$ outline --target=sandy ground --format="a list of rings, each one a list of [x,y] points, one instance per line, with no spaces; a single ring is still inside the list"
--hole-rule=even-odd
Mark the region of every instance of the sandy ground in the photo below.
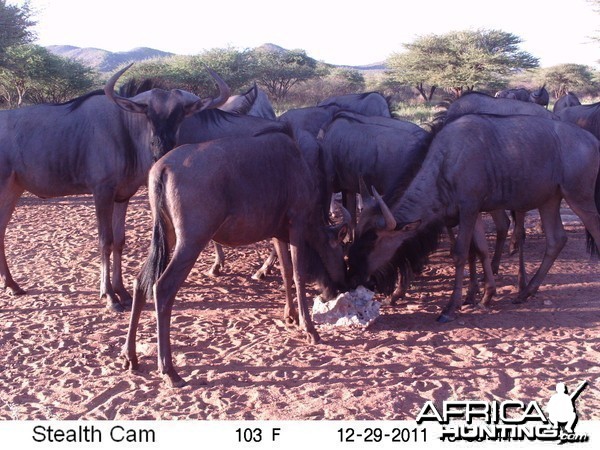
[[[166,387],[156,370],[155,318],[149,304],[143,314],[138,343],[141,371],[134,374],[125,370],[120,355],[128,324],[128,314],[109,313],[98,296],[99,263],[93,206],[88,196],[43,201],[26,195],[21,201],[6,234],[7,255],[14,277],[29,294],[16,298],[0,292],[0,419],[9,419],[381,419],[414,419],[427,400],[469,399],[538,401],[544,406],[560,380],[572,388],[585,379],[591,384],[576,401],[581,420],[600,419],[600,264],[588,261],[583,230],[578,220],[566,216],[569,241],[538,294],[523,306],[510,303],[516,295],[516,257],[504,257],[498,279],[498,294],[490,311],[464,309],[456,322],[441,325],[435,321],[450,292],[452,274],[446,241],[423,275],[416,280],[407,298],[395,307],[382,306],[382,314],[369,329],[321,329],[322,344],[306,345],[302,334],[286,329],[282,321],[283,297],[277,272],[260,283],[249,278],[270,249],[266,243],[239,249],[227,249],[228,262],[224,275],[215,279],[203,275],[212,260],[212,249],[205,250],[176,300],[172,323],[172,339],[176,366],[189,385],[178,390]],[[134,197],[128,218],[128,246],[125,258],[125,277],[129,287],[147,252],[150,216],[145,195]],[[530,275],[542,256],[545,241],[529,218],[526,248],[527,265]]]

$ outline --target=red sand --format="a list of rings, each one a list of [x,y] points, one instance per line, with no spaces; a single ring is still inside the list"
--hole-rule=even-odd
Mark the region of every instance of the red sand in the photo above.
[[[180,389],[168,388],[156,371],[155,319],[149,303],[142,317],[139,336],[140,373],[124,371],[120,350],[124,342],[129,314],[115,314],[104,309],[104,301],[98,298],[99,260],[93,204],[89,196],[44,201],[25,195],[17,208],[6,235],[7,257],[14,276],[29,295],[14,298],[0,293],[0,419],[174,419],[414,419],[427,400],[465,399],[538,401],[544,406],[560,380],[572,388],[585,379],[591,383],[576,403],[581,420],[600,419],[599,375],[600,371],[600,266],[588,260],[583,229],[578,219],[566,221],[569,241],[537,295],[522,306],[510,303],[516,294],[516,257],[504,257],[498,282],[498,293],[489,312],[464,308],[457,322],[442,325],[435,321],[451,290],[452,274],[446,241],[423,275],[416,280],[407,298],[395,307],[384,306],[377,322],[367,329],[321,329],[323,344],[308,346],[300,333],[287,330],[281,320],[284,300],[278,272],[261,283],[250,278],[269,250],[267,242],[240,249],[226,249],[227,265],[223,276],[214,279],[203,275],[213,259],[212,249],[206,249],[178,296],[173,313],[172,336],[175,364],[189,385]],[[150,217],[145,194],[134,197],[128,217],[128,243],[123,270],[129,287],[146,254],[150,233]],[[540,262],[545,239],[534,228],[535,215],[528,219],[526,254],[529,275]]]

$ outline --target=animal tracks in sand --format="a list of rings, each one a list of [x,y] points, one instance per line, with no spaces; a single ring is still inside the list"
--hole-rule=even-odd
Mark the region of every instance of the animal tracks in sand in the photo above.
[[[600,363],[600,266],[587,258],[583,228],[574,221],[567,226],[569,241],[536,296],[523,305],[514,305],[517,259],[504,255],[497,281],[499,294],[492,301],[490,312],[464,307],[457,321],[443,325],[434,321],[450,293],[453,273],[445,240],[422,276],[416,278],[406,298],[395,307],[383,306],[376,322],[366,329],[333,328],[320,330],[323,340],[319,345],[306,345],[303,334],[286,328],[282,322],[284,297],[277,272],[260,283],[250,278],[270,250],[269,242],[241,249],[225,249],[227,260],[223,275],[213,279],[203,274],[212,265],[212,249],[205,250],[175,301],[172,324],[174,358],[188,384],[180,389],[167,389],[157,372],[155,322],[152,304],[143,311],[138,336],[139,372],[126,372],[120,355],[128,324],[128,314],[119,315],[104,310],[104,302],[97,297],[99,259],[93,206],[90,197],[44,201],[24,195],[7,230],[7,253],[14,277],[30,293],[22,297],[0,296],[0,419],[348,419],[414,419],[426,400],[461,399],[547,401],[559,380],[571,386],[583,380],[598,381]],[[150,215],[143,192],[132,200],[127,221],[128,242],[124,257],[124,277],[129,288],[145,257],[150,237]],[[530,275],[543,253],[544,242],[529,217],[525,252]],[[588,389],[577,404],[581,420],[600,419],[600,394]]]

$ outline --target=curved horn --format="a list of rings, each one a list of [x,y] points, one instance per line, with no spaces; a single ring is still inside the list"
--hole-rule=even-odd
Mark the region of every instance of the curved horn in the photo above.
[[[208,103],[201,109],[212,109],[217,108],[225,103],[229,97],[231,92],[229,87],[223,79],[215,72],[211,68],[206,68],[212,77],[215,81],[219,89],[219,95]]]
[[[390,231],[395,229],[397,225],[396,219],[394,217],[389,208],[385,203],[382,197],[377,191],[373,185],[372,187],[373,195],[379,206],[382,212],[386,225],[386,229]]]
[[[130,112],[141,113],[145,113],[147,109],[147,106],[139,103],[134,102],[126,97],[122,97],[115,93],[115,85],[120,76],[134,64],[131,63],[125,67],[117,72],[109,79],[105,85],[104,90],[105,95],[112,101],[120,107],[125,110]]]
[[[368,190],[368,188],[366,184],[362,175],[360,175],[359,178],[359,193],[363,199],[363,202],[372,197]]]

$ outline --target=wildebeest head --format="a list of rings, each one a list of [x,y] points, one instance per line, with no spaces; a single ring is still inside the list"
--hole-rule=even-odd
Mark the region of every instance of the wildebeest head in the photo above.
[[[427,257],[437,246],[442,224],[435,222],[425,226],[420,219],[399,223],[379,193],[373,188],[373,196],[361,185],[361,195],[366,201],[358,224],[356,238],[351,247],[348,255],[349,277],[350,288],[363,284],[389,295],[393,290],[397,280],[398,272],[405,274],[412,272],[420,272],[427,261]]]
[[[549,93],[546,89],[545,84],[538,89],[531,92],[529,99],[532,102],[538,104],[542,106],[547,107],[549,103]]]
[[[153,89],[141,93],[131,98],[123,97],[114,92],[114,88],[118,78],[132,65],[130,64],[112,76],[104,88],[105,95],[122,109],[130,113],[144,114],[148,120],[152,131],[152,152],[156,161],[175,146],[177,132],[182,121],[186,118],[202,110],[217,108],[227,101],[230,94],[230,90],[225,81],[209,68],[209,72],[218,85],[219,94],[216,98],[201,99],[192,93],[178,89],[168,91],[161,89]]]
[[[349,230],[350,214],[345,208],[339,207],[342,218],[341,222],[335,225],[318,226],[308,228],[307,242],[310,248],[307,268],[309,279],[316,282],[324,299],[333,299],[337,293],[347,289],[347,268],[345,262],[345,249],[343,242]]]

